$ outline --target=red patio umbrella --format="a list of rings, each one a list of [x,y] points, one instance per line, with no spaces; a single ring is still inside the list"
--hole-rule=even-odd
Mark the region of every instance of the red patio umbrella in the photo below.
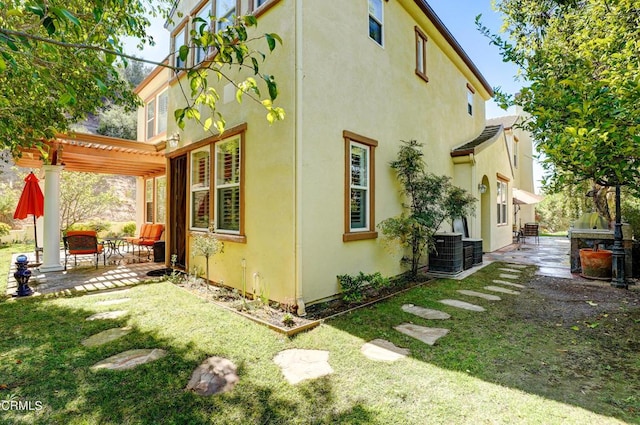
[[[25,219],[29,214],[33,215],[34,229],[34,234],[36,253],[36,261],[39,262],[39,256],[36,225],[36,218],[44,215],[44,196],[38,184],[39,180],[32,171],[25,179],[26,183],[24,187],[14,214],[14,219]]]

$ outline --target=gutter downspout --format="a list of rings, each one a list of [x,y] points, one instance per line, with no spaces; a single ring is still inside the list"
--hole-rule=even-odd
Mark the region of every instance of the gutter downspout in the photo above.
[[[295,7],[295,101],[295,140],[294,147],[295,169],[295,274],[295,294],[298,316],[305,316],[306,312],[302,290],[302,163],[303,111],[302,103],[303,97],[302,88],[304,76],[303,69],[303,35],[302,31],[303,17],[302,8],[303,0],[296,0]]]

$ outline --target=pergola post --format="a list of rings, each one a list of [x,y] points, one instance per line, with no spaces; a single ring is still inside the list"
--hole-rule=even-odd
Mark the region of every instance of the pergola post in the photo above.
[[[61,271],[65,268],[61,264],[60,257],[60,182],[61,172],[65,166],[55,165],[43,165],[43,169],[45,173],[44,210],[44,218],[43,253],[43,263],[39,268],[40,272]]]

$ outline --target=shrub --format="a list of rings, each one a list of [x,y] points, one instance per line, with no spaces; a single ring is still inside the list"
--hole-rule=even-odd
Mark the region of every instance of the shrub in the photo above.
[[[123,234],[127,236],[134,236],[136,231],[137,226],[135,222],[128,222],[123,226],[122,230]]]
[[[360,302],[364,297],[364,289],[369,286],[375,289],[381,289],[390,286],[390,282],[389,278],[384,277],[378,272],[371,274],[364,274],[362,271],[357,276],[353,276],[345,274],[336,276],[343,292],[343,300],[349,302]]]
[[[5,236],[10,234],[11,227],[8,224],[4,223],[0,223],[0,237]]]

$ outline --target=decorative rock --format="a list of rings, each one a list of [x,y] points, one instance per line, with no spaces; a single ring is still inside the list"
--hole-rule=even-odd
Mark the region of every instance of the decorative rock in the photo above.
[[[484,288],[491,291],[496,292],[504,293],[505,294],[518,295],[521,293],[518,291],[516,291],[508,289],[502,287],[492,286],[485,286]]]
[[[236,367],[230,360],[219,357],[210,357],[200,364],[194,371],[186,387],[186,390],[192,391],[199,395],[206,396],[226,392],[232,390],[239,380]]]
[[[510,286],[515,287],[520,289],[524,289],[525,287],[524,285],[506,281],[502,280],[493,280],[493,283]]]
[[[117,354],[97,363],[90,368],[93,370],[105,369],[114,370],[126,370],[134,368],[139,365],[159,359],[167,355],[166,350],[158,349],[134,349]]]
[[[95,303],[96,305],[103,306],[114,305],[124,303],[130,301],[130,298],[120,298],[122,299],[117,299],[100,301]]]
[[[506,265],[510,266],[508,267],[520,269],[524,269],[528,267],[527,265],[519,264],[514,264],[510,263]]]
[[[520,276],[512,274],[500,274],[499,276],[500,278],[509,279],[519,279],[520,277]]]
[[[457,290],[457,292],[465,295],[477,297],[492,301],[500,301],[501,299],[499,296],[488,294],[483,293],[470,290]]]
[[[364,344],[361,348],[361,351],[363,355],[372,360],[393,362],[406,357],[411,352],[407,349],[401,348],[396,346],[392,343],[383,339],[376,339]]]
[[[447,299],[439,300],[442,303],[451,306],[471,311],[482,312],[486,310],[483,307],[473,304],[458,300]]]
[[[519,274],[523,272],[520,270],[515,269],[511,268],[501,268],[497,269],[508,273],[512,273]]]
[[[426,319],[435,320],[445,320],[450,318],[451,316],[444,312],[413,305],[414,304],[406,304],[402,306],[402,310],[404,311]]]
[[[88,321],[98,320],[115,319],[119,318],[127,314],[129,312],[122,310],[118,310],[114,311],[111,311],[99,313],[97,313],[85,319]]]
[[[449,331],[448,329],[438,328],[432,328],[420,326],[408,323],[404,323],[393,328],[397,331],[417,339],[429,345],[434,345],[438,339],[446,335]]]
[[[277,365],[281,367],[284,377],[289,383],[294,385],[304,380],[317,378],[323,376],[333,373],[333,370],[328,362],[329,351],[296,349],[289,349],[281,352],[276,355],[273,360]]]
[[[108,329],[104,331],[97,334],[91,336],[87,338],[81,342],[83,346],[89,347],[93,347],[101,345],[110,342],[119,338],[126,335],[131,332],[131,327],[124,327],[122,328],[118,328]]]

